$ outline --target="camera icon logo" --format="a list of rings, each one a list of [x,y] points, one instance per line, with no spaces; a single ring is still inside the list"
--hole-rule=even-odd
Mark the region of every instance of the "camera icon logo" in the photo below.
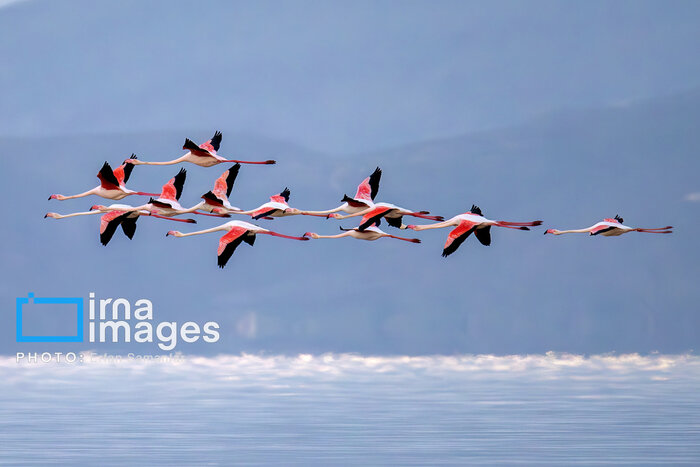
[[[34,297],[34,293],[28,293],[27,297],[16,297],[16,342],[83,342],[83,311],[84,301],[82,297]],[[59,321],[59,326],[48,326],[54,330],[48,332],[56,332],[56,327],[66,331],[64,334],[59,335],[43,333],[47,331],[42,329],[42,321],[47,321],[48,318]]]

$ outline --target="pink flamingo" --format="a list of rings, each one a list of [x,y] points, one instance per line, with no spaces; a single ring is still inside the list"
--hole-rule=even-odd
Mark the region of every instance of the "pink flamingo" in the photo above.
[[[297,237],[285,235],[265,229],[250,223],[242,221],[231,221],[217,227],[188,233],[182,233],[178,231],[171,231],[167,232],[166,236],[184,237],[209,233],[219,231],[226,231],[227,233],[220,238],[217,255],[219,268],[224,268],[230,258],[238,246],[243,242],[247,243],[253,247],[256,235],[261,234],[302,241],[309,240],[307,236]]]
[[[351,198],[346,193],[341,201],[343,204],[333,209],[322,211],[304,211],[308,215],[326,215],[341,211],[351,214],[366,210],[374,205],[373,201],[378,193],[382,172],[378,166],[373,173],[359,184],[355,196]]]
[[[283,217],[295,215],[305,215],[321,217],[327,217],[323,214],[318,214],[289,207],[288,203],[290,196],[290,192],[289,188],[285,188],[283,191],[276,195],[271,196],[269,201],[254,209],[247,211],[237,211],[236,214],[249,215],[255,220],[263,218],[266,219],[270,219],[276,217]]]
[[[427,225],[409,225],[405,227],[416,231],[456,226],[449,234],[443,250],[442,256],[446,257],[455,252],[471,233],[473,232],[482,245],[488,246],[491,242],[490,230],[491,226],[503,227],[520,230],[531,230],[527,227],[541,225],[543,221],[519,222],[497,221],[486,219],[482,213],[481,209],[477,206],[473,205],[470,211],[456,216],[446,221]]]
[[[198,145],[189,139],[186,139],[182,149],[188,151],[186,154],[174,160],[161,162],[149,162],[137,160],[130,160],[130,162],[139,165],[171,165],[183,162],[189,162],[204,167],[210,167],[218,164],[227,162],[249,164],[276,164],[275,160],[257,161],[227,160],[217,154],[222,138],[222,133],[217,131],[211,139],[204,143]]]
[[[403,216],[412,216],[431,220],[440,221],[445,219],[441,216],[430,216],[428,211],[421,211],[417,212],[405,209],[389,203],[380,202],[364,210],[352,214],[342,215],[332,213],[327,217],[338,219],[343,219],[358,216],[363,216],[358,229],[362,231],[373,225],[379,225],[381,219],[384,218],[390,226],[405,229],[406,227],[403,223]]]
[[[672,233],[672,226],[668,226],[660,228],[634,228],[621,224],[625,221],[618,214],[613,218],[606,218],[601,222],[599,222],[587,228],[575,230],[564,230],[548,229],[543,234],[548,234],[558,235],[570,233],[589,233],[590,235],[617,236],[631,232],[660,233],[665,234]]]
[[[124,161],[124,163],[113,171],[109,163],[105,161],[97,176],[100,181],[100,185],[88,191],[78,194],[69,196],[65,196],[61,194],[53,194],[48,199],[64,200],[77,198],[94,195],[109,199],[118,200],[130,195],[156,196],[158,194],[134,191],[125,187],[125,184],[128,180],[133,169],[133,161],[137,160],[136,156],[132,154],[131,158]]]
[[[192,219],[173,219],[157,215],[145,210],[134,210],[134,207],[122,204],[113,204],[109,206],[99,205],[95,205],[91,207],[91,211],[74,213],[63,215],[52,212],[47,213],[43,218],[49,218],[60,219],[77,216],[86,215],[102,214],[100,225],[100,240],[103,245],[107,245],[117,229],[121,225],[124,234],[130,239],[132,239],[136,230],[136,222],[140,216],[148,216],[175,221],[191,223],[197,223]]]

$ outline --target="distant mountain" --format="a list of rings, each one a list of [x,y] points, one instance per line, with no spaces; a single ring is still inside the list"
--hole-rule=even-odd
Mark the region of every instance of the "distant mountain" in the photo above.
[[[100,135],[60,138],[2,140],[6,166],[0,173],[4,220],[2,293],[7,304],[32,290],[39,295],[84,295],[94,290],[98,297],[151,298],[158,320],[216,320],[221,324],[222,340],[218,345],[179,346],[178,350],[209,353],[247,351],[289,352],[436,353],[470,352],[477,353],[649,351],[677,352],[694,348],[700,343],[699,204],[683,200],[687,193],[699,191],[700,91],[602,109],[559,112],[516,127],[409,145],[389,150],[346,156],[323,154],[285,142],[233,132],[225,127],[220,154],[239,158],[278,159],[277,166],[243,166],[230,200],[243,208],[256,206],[288,185],[292,193],[291,206],[307,209],[332,208],[378,165],[384,172],[378,199],[448,217],[466,211],[474,202],[489,218],[511,220],[545,220],[545,225],[529,233],[494,228],[492,246],[486,248],[470,238],[457,253],[446,259],[439,257],[448,230],[401,233],[422,238],[421,246],[392,241],[319,240],[302,243],[261,237],[253,249],[243,244],[223,271],[216,267],[217,234],[181,239],[163,238],[171,223],[154,219],[142,219],[132,242],[119,235],[105,248],[98,243],[97,218],[42,219],[46,211],[69,212],[86,210],[100,200],[47,201],[48,194],[81,192],[98,184],[95,176],[104,159],[116,164],[134,152],[143,160],[166,160],[179,155],[184,136],[203,141],[215,130],[148,134]],[[651,226],[675,225],[676,233],[666,236],[632,234],[619,238],[591,238],[584,235],[542,236],[545,227],[580,228],[619,213],[628,225]],[[295,236],[307,231],[336,234],[339,225],[352,226],[353,222],[298,217],[259,222],[265,226]],[[182,205],[193,205],[227,166],[204,169],[189,164]],[[141,190],[157,190],[179,167],[136,167],[128,185]],[[0,349],[4,353],[15,352],[13,307],[7,305]],[[153,348],[119,344],[100,348],[153,352]],[[212,227],[218,220],[202,217],[194,228]],[[145,202],[132,196],[124,202]]]

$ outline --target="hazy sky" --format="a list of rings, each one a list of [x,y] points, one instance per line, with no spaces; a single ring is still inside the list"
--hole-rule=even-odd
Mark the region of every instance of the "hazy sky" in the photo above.
[[[22,202],[0,206],[5,221],[0,244],[3,261],[0,284],[7,323],[14,323],[14,298],[20,296],[81,296],[151,298],[156,308],[155,319],[222,323],[220,345],[191,347],[202,353],[251,351],[403,353],[526,352],[688,351],[700,344],[698,219],[698,114],[700,107],[700,2],[308,2],[24,1],[0,7],[0,87],[0,135],[7,153],[0,180],[3,198]],[[422,246],[402,242],[314,241],[303,243],[261,237],[253,249],[242,245],[224,272],[215,267],[217,235],[178,239],[163,235],[174,226],[156,219],[143,219],[132,242],[118,233],[107,248],[97,242],[97,218],[43,219],[44,213],[85,211],[102,198],[47,202],[48,194],[81,192],[97,185],[95,174],[105,159],[116,165],[134,151],[143,159],[162,160],[178,157],[184,137],[205,140],[216,129],[224,131],[222,154],[280,160],[277,166],[243,167],[232,196],[233,204],[252,209],[288,185],[292,190],[292,206],[309,209],[332,208],[379,164],[384,170],[380,199],[450,217],[480,203],[487,216],[517,221],[543,219],[546,227],[581,228],[619,212],[631,226],[677,226],[673,236],[629,235],[618,239],[543,237],[540,232],[494,231],[494,246],[483,248],[472,239],[447,261],[439,255],[448,230],[421,232]],[[337,233],[338,222],[314,218],[290,218],[260,223],[287,234]],[[182,203],[191,207],[227,167],[203,168],[189,165]],[[179,167],[136,167],[129,184],[139,190],[156,191]],[[0,328],[0,353],[32,347],[15,345],[12,325]],[[206,217],[196,227],[209,228],[218,222]],[[448,134],[456,138],[424,142]]]
[[[80,1],[47,2],[30,0],[11,4],[0,11],[3,105],[0,134],[6,136],[186,129],[232,128],[289,140],[334,153],[347,153],[514,123],[546,112],[567,107],[594,107],[678,92],[699,84],[700,64],[696,57],[700,39],[700,3],[691,1],[552,2],[382,1],[327,2],[315,1],[274,2],[132,1],[108,2]]]

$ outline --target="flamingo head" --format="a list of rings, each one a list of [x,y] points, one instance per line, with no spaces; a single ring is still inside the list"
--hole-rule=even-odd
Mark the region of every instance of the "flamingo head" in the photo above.
[[[552,234],[556,235],[560,232],[558,230],[554,229],[547,229],[544,233],[544,235],[548,234]]]
[[[55,199],[60,200],[64,200],[65,198],[65,196],[58,194],[53,194],[47,199],[50,200]]]
[[[411,225],[407,225],[403,228],[407,229],[416,230],[416,225],[410,224]]]
[[[215,214],[224,215],[228,214],[228,211],[224,208],[218,207],[214,207],[211,212]]]
[[[337,213],[331,213],[327,215],[328,220],[329,219],[331,218],[336,219],[340,218],[340,215]]]
[[[45,214],[44,218],[58,218],[59,214],[58,214],[54,212],[50,212]]]
[[[309,238],[318,239],[319,237],[319,235],[317,233],[311,232],[307,232],[302,236],[305,237]]]
[[[177,231],[171,231],[173,230],[166,232],[166,237],[169,236],[181,237],[183,235],[181,232]]]
[[[90,209],[91,211],[96,210],[102,211],[107,209],[106,206],[102,205],[93,205]]]

